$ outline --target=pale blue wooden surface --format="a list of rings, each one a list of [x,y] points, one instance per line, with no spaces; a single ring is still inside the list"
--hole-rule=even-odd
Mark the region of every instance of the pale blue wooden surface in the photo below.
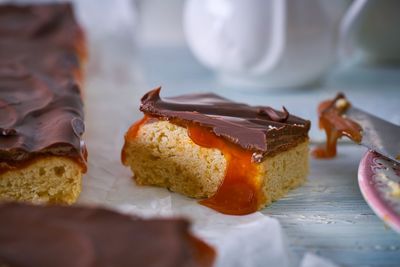
[[[367,205],[359,190],[357,180],[357,170],[359,161],[366,149],[347,143],[342,143],[338,158],[330,161],[311,160],[311,174],[306,185],[292,192],[285,198],[264,209],[264,213],[279,219],[286,231],[293,251],[299,256],[309,250],[334,261],[342,266],[400,266],[400,236],[383,224]],[[135,55],[136,65],[142,88],[137,92],[144,92],[152,87],[163,86],[162,94],[166,96],[198,91],[214,91],[232,99],[253,104],[262,104],[271,105],[277,108],[284,105],[295,114],[311,119],[313,124],[311,135],[313,142],[319,142],[325,136],[316,128],[316,106],[319,101],[334,96],[338,90],[345,92],[354,104],[400,125],[400,69],[363,67],[339,69],[333,72],[324,82],[311,88],[256,92],[250,92],[247,88],[233,89],[219,84],[214,74],[200,66],[185,48],[148,48],[139,50]]]
[[[357,171],[359,158],[365,153],[365,149],[352,145],[342,145],[339,149],[339,156],[334,160],[311,160],[311,171],[308,182],[302,187],[292,192],[285,198],[266,208],[263,212],[280,220],[287,233],[294,251],[300,255],[306,251],[312,251],[344,266],[400,266],[400,235],[387,228],[366,204],[360,192],[357,181]]]

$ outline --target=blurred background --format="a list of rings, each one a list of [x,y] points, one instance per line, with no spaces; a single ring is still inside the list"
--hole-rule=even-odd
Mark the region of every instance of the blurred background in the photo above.
[[[114,1],[103,13],[99,7],[100,3],[86,0],[96,6],[100,23],[105,27],[95,27],[101,35],[114,16],[115,27],[110,27],[110,33],[118,32],[124,37],[132,38],[134,58],[138,62],[136,74],[142,78],[145,90],[161,85],[165,96],[197,91],[212,91],[238,101],[268,105],[279,108],[284,104],[291,112],[312,120],[313,125],[317,126],[316,108],[318,103],[324,99],[333,97],[337,91],[345,92],[354,104],[400,125],[400,115],[397,111],[400,103],[400,27],[400,2],[395,0],[299,0],[295,1],[273,0],[159,0]],[[311,132],[312,140],[319,142],[325,136],[314,126]],[[121,5],[119,10],[114,6],[117,2]],[[86,11],[82,11],[80,16],[84,19]]]

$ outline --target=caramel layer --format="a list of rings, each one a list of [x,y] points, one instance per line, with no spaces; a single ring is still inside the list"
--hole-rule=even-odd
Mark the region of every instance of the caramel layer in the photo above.
[[[252,163],[252,152],[245,150],[237,145],[228,142],[222,138],[218,137],[208,129],[200,126],[192,125],[187,126],[189,136],[196,144],[203,147],[219,149],[223,154],[227,162],[227,166],[224,178],[222,183],[215,194],[211,198],[200,201],[200,203],[213,209],[225,214],[238,215],[250,214],[258,210],[259,205],[264,201],[261,192],[261,186],[258,180],[256,180],[257,174],[257,163]]]

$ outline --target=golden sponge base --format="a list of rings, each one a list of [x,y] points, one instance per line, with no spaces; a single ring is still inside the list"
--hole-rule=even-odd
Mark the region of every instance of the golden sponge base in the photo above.
[[[142,125],[134,140],[127,140],[124,150],[126,158],[125,164],[129,166],[134,174],[134,178],[138,184],[165,187],[172,191],[180,193],[193,198],[207,198],[213,196],[223,181],[227,165],[226,159],[220,150],[202,147],[194,143],[188,135],[186,128],[162,120]],[[260,189],[263,196],[263,203],[259,203],[261,208],[285,195],[288,191],[300,185],[305,181],[308,174],[308,160],[309,156],[308,139],[293,148],[271,157],[266,157],[263,162],[257,164],[257,174],[255,178],[261,186]]]
[[[72,204],[76,201],[81,191],[82,177],[82,167],[77,163],[69,158],[56,156],[46,156],[38,159],[27,165],[17,169],[13,169],[0,174],[0,200],[5,201],[22,201],[38,203]]]

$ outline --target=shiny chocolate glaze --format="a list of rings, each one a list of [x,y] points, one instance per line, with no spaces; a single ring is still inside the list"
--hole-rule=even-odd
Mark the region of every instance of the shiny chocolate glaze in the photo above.
[[[58,78],[65,79],[65,78],[81,80],[82,72],[82,63],[76,51],[67,49],[49,44],[45,44],[34,42],[18,42],[14,43],[6,42],[2,42],[0,37],[0,63],[3,73],[7,67],[9,71],[21,71],[22,67],[24,69],[32,70],[43,73],[53,78]]]
[[[227,99],[211,93],[201,94],[193,94],[161,99],[159,95],[160,87],[149,92],[143,96],[140,110],[149,115],[164,119],[170,120],[174,123],[180,124],[193,123],[208,128],[215,134],[247,150],[254,151],[253,157],[253,161],[257,162],[261,162],[265,156],[270,156],[293,147],[307,139],[310,126],[310,121],[289,114],[287,110],[283,107],[283,111],[278,111],[270,107],[262,106],[250,106],[245,104],[232,102]]]
[[[82,33],[73,16],[71,5],[67,4],[45,4],[41,5],[0,5],[0,173],[7,170],[17,168],[41,156],[53,155],[66,156],[78,161],[86,171],[86,149],[81,137],[84,131],[83,116],[83,106],[80,89],[81,77],[81,58],[77,44],[83,46]]]
[[[50,44],[67,49],[73,49],[78,50],[84,54],[83,42],[84,36],[82,30],[75,19],[72,5],[68,3],[45,3],[29,5],[23,4],[4,4],[0,6],[0,36],[2,42],[10,42],[15,43],[16,41],[21,42],[34,40],[39,43],[46,45]]]
[[[83,106],[78,85],[71,80],[57,81],[52,80],[44,75],[30,71],[24,70],[23,66],[13,67],[0,65],[0,161],[23,161],[40,154],[64,155],[79,159],[80,161],[85,162],[81,145],[81,136],[84,130],[83,117]]]
[[[211,266],[214,256],[214,251],[203,242],[190,235],[188,222],[181,219],[152,219],[144,220],[121,214],[102,208],[50,206],[35,206],[24,204],[9,203],[0,205],[0,266],[37,267],[104,267],[108,266],[129,267],[133,266],[150,267],[162,266],[167,267],[181,267]]]

